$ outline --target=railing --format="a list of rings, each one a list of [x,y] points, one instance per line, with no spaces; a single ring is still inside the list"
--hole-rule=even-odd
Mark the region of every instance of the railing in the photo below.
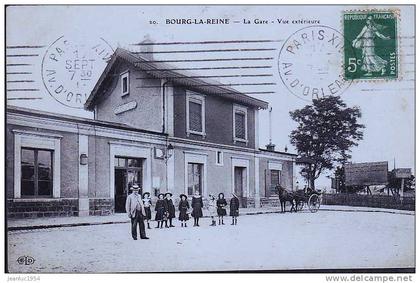
[[[405,197],[401,199],[399,196],[369,195],[347,194],[323,194],[322,205],[346,205],[351,206],[372,207],[393,209],[408,210],[415,211],[415,197]]]

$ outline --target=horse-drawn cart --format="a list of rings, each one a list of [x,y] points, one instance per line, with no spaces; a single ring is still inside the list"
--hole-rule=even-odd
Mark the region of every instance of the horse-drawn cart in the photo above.
[[[319,193],[315,192],[312,192],[314,193],[304,195],[303,198],[299,199],[299,201],[297,204],[297,210],[303,210],[304,206],[306,205],[311,212],[313,213],[318,211],[321,204],[321,196]]]
[[[284,188],[280,186],[276,186],[277,191],[279,196],[281,207],[282,212],[285,212],[285,207],[287,200],[291,205],[291,211],[295,210],[295,212],[303,210],[306,205],[310,212],[314,213],[318,211],[322,201],[321,193],[317,191],[312,189],[300,190],[289,192]]]

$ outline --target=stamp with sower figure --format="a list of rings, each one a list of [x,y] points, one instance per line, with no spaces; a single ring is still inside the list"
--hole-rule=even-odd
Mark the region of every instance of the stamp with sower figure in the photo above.
[[[358,11],[344,12],[343,17],[343,33],[346,39],[344,50],[344,71],[345,79],[353,80],[370,79],[394,79],[398,78],[398,46],[397,23],[397,14],[393,11],[381,11],[374,10],[370,11]]]

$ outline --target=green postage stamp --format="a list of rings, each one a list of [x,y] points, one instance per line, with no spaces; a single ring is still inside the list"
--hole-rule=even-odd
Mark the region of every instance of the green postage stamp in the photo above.
[[[397,14],[392,11],[378,11],[358,11],[344,12],[343,19],[343,24],[345,41],[344,56],[344,72],[346,80],[375,79],[393,79],[398,78],[398,53]]]

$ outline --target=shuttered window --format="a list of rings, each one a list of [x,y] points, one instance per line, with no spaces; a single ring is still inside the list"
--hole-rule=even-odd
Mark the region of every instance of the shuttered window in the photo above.
[[[199,132],[203,132],[202,123],[203,119],[202,114],[202,106],[200,103],[192,102],[194,101],[189,101],[189,129],[190,131]]]
[[[245,114],[241,112],[235,112],[235,137],[239,139],[246,139],[245,120]]]

